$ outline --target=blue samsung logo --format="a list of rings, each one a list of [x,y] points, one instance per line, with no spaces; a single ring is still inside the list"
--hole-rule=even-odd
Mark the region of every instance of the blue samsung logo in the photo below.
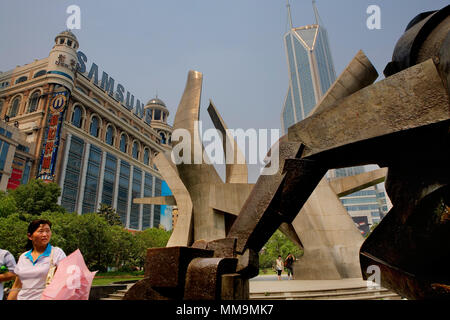
[[[123,85],[119,83],[115,87],[115,80],[103,71],[100,83],[99,82],[99,72],[97,64],[93,62],[88,73],[86,66],[88,60],[86,55],[81,50],[76,53],[78,58],[77,71],[83,74],[96,85],[106,92],[113,98],[121,103],[121,105],[138,117],[139,119],[143,119],[145,114],[145,122],[150,125],[151,121],[151,111],[148,109],[144,111],[144,104],[138,99],[135,101],[134,95],[127,91],[125,89]],[[125,91],[126,93],[126,99],[125,96]]]

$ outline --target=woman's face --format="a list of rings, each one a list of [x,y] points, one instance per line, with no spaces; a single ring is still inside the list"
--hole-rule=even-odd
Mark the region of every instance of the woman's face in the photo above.
[[[34,232],[32,235],[28,234],[28,238],[32,241],[33,245],[33,247],[42,247],[47,246],[47,245],[50,241],[51,235],[52,235],[50,227],[48,224],[41,224]]]

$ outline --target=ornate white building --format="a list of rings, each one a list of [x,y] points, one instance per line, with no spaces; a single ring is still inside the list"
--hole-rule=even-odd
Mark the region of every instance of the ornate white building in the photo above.
[[[63,191],[59,201],[69,212],[85,213],[97,211],[100,203],[107,203],[116,209],[126,227],[133,230],[141,230],[160,225],[160,205],[133,204],[132,199],[160,195],[162,179],[152,162],[153,157],[159,152],[170,149],[172,127],[167,122],[169,113],[163,101],[157,98],[150,100],[145,106],[119,83],[115,87],[115,80],[103,71],[100,78],[97,64],[92,62],[88,71],[88,58],[79,48],[78,38],[70,31],[64,31],[57,35],[49,56],[0,74],[0,118],[12,127],[14,123],[24,136],[20,138],[30,145],[26,162],[29,167],[26,179],[22,179],[25,173],[24,168],[19,178],[16,173],[15,178],[23,183],[34,177],[58,183]],[[11,173],[10,168],[4,168],[3,174]],[[7,183],[2,182],[1,187],[6,188]]]

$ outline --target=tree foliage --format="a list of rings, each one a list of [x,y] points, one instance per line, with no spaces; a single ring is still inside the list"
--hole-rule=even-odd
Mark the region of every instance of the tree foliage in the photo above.
[[[123,227],[119,216],[112,207],[103,204],[97,213],[91,213],[80,215],[76,213],[67,213],[64,208],[56,204],[60,193],[59,187],[55,184],[46,184],[34,179],[27,185],[19,186],[16,190],[0,193],[0,248],[10,251],[17,259],[25,250],[28,224],[37,217],[51,221],[52,225],[52,233],[51,244],[60,247],[68,255],[79,248],[90,270],[106,271],[110,266],[120,270],[130,270],[144,267],[147,248],[162,247],[166,245],[171,233],[159,228],[153,228],[140,232],[131,232]]]
[[[28,226],[28,222],[21,219],[20,218],[18,213],[8,215],[7,217],[0,217],[0,248],[5,249],[11,252],[17,259],[20,254],[24,252],[27,241],[27,237],[26,235]]]
[[[114,208],[109,205],[102,203],[101,203],[97,213],[101,216],[107,221],[109,225],[113,226],[115,225],[119,226],[123,226],[119,215]]]
[[[15,200],[15,203],[17,207],[17,211],[23,213],[28,213],[34,215],[39,215],[43,212],[47,211],[58,212],[65,212],[64,208],[57,204],[57,200],[61,193],[60,187],[55,183],[46,183],[39,179],[33,179],[27,184],[21,185],[13,190],[8,190],[7,196]]]
[[[0,191],[0,217],[6,217],[18,211],[15,199],[7,194],[6,192],[2,191]]]
[[[368,238],[369,236],[377,226],[378,226],[379,222],[375,222],[370,228],[369,232],[367,232],[364,236],[364,238]]]
[[[260,251],[259,260],[260,268],[269,268],[274,267],[275,261],[280,254],[284,260],[290,252],[292,254],[297,258],[303,254],[303,250],[296,245],[284,235],[281,231],[277,230],[268,241],[261,252]]]

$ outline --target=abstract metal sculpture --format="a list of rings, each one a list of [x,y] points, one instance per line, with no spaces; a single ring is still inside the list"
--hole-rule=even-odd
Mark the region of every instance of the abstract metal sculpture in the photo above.
[[[382,286],[393,290],[410,299],[450,298],[450,277],[447,272],[450,266],[450,216],[449,211],[450,195],[448,162],[450,118],[450,28],[449,6],[439,11],[421,16],[413,21],[397,45],[392,62],[385,70],[387,78],[325,104],[309,117],[289,128],[288,134],[273,147],[271,152],[279,152],[279,170],[276,174],[260,176],[225,238],[208,241],[209,233],[193,239],[207,239],[194,242],[193,247],[172,247],[147,250],[146,277],[127,292],[125,299],[248,299],[248,279],[258,274],[258,252],[281,224],[291,224],[328,169],[370,164],[389,168],[386,187],[394,206],[385,218],[361,247],[360,256],[363,275],[367,278],[367,266],[376,265],[381,269]],[[211,189],[198,186],[199,181],[214,180],[214,185],[222,183],[215,173],[206,174],[200,166],[198,172],[183,172],[183,166],[177,166],[180,177],[187,176],[182,182],[191,189],[211,194]],[[199,115],[185,113],[180,121]],[[209,223],[223,221],[201,216]],[[205,223],[197,220],[194,202],[194,224]],[[183,96],[180,106],[185,101],[197,98]],[[193,136],[199,135],[192,129]]]
[[[209,241],[222,238],[229,230],[233,221],[240,211],[254,184],[247,184],[247,168],[245,158],[212,101],[210,101],[208,112],[215,126],[222,136],[224,155],[232,154],[231,162],[227,161],[225,182],[208,178],[215,169],[212,164],[199,165],[187,163],[182,164],[183,171],[179,172],[168,154],[160,154],[155,157],[154,162],[172,190],[174,196],[134,199],[135,203],[158,204],[176,204],[180,210],[178,221],[166,247],[181,246],[191,246],[194,241],[202,240]],[[383,181],[386,175],[385,168],[352,177],[339,178],[330,182],[324,177],[292,224],[282,223],[279,229],[303,250],[304,254],[294,266],[297,279],[331,279],[354,278],[361,276],[358,255],[363,238],[338,197],[346,193],[351,193]],[[337,99],[348,95],[373,82],[379,75],[363,53],[359,52],[315,109],[319,110]],[[197,72],[190,72],[185,92],[186,97],[198,97],[194,99],[182,98],[175,120],[175,136],[178,129],[185,129],[189,136],[193,135],[199,112],[199,100],[201,85],[192,85],[191,82],[198,82],[202,75]],[[190,168],[203,178],[192,185],[190,178]],[[203,217],[212,217],[216,219],[225,219],[225,224],[209,223]],[[203,153],[200,141],[195,141],[198,152]],[[195,157],[193,145],[189,150],[191,160]],[[197,192],[200,188],[209,192]],[[194,224],[195,220],[204,222]]]

